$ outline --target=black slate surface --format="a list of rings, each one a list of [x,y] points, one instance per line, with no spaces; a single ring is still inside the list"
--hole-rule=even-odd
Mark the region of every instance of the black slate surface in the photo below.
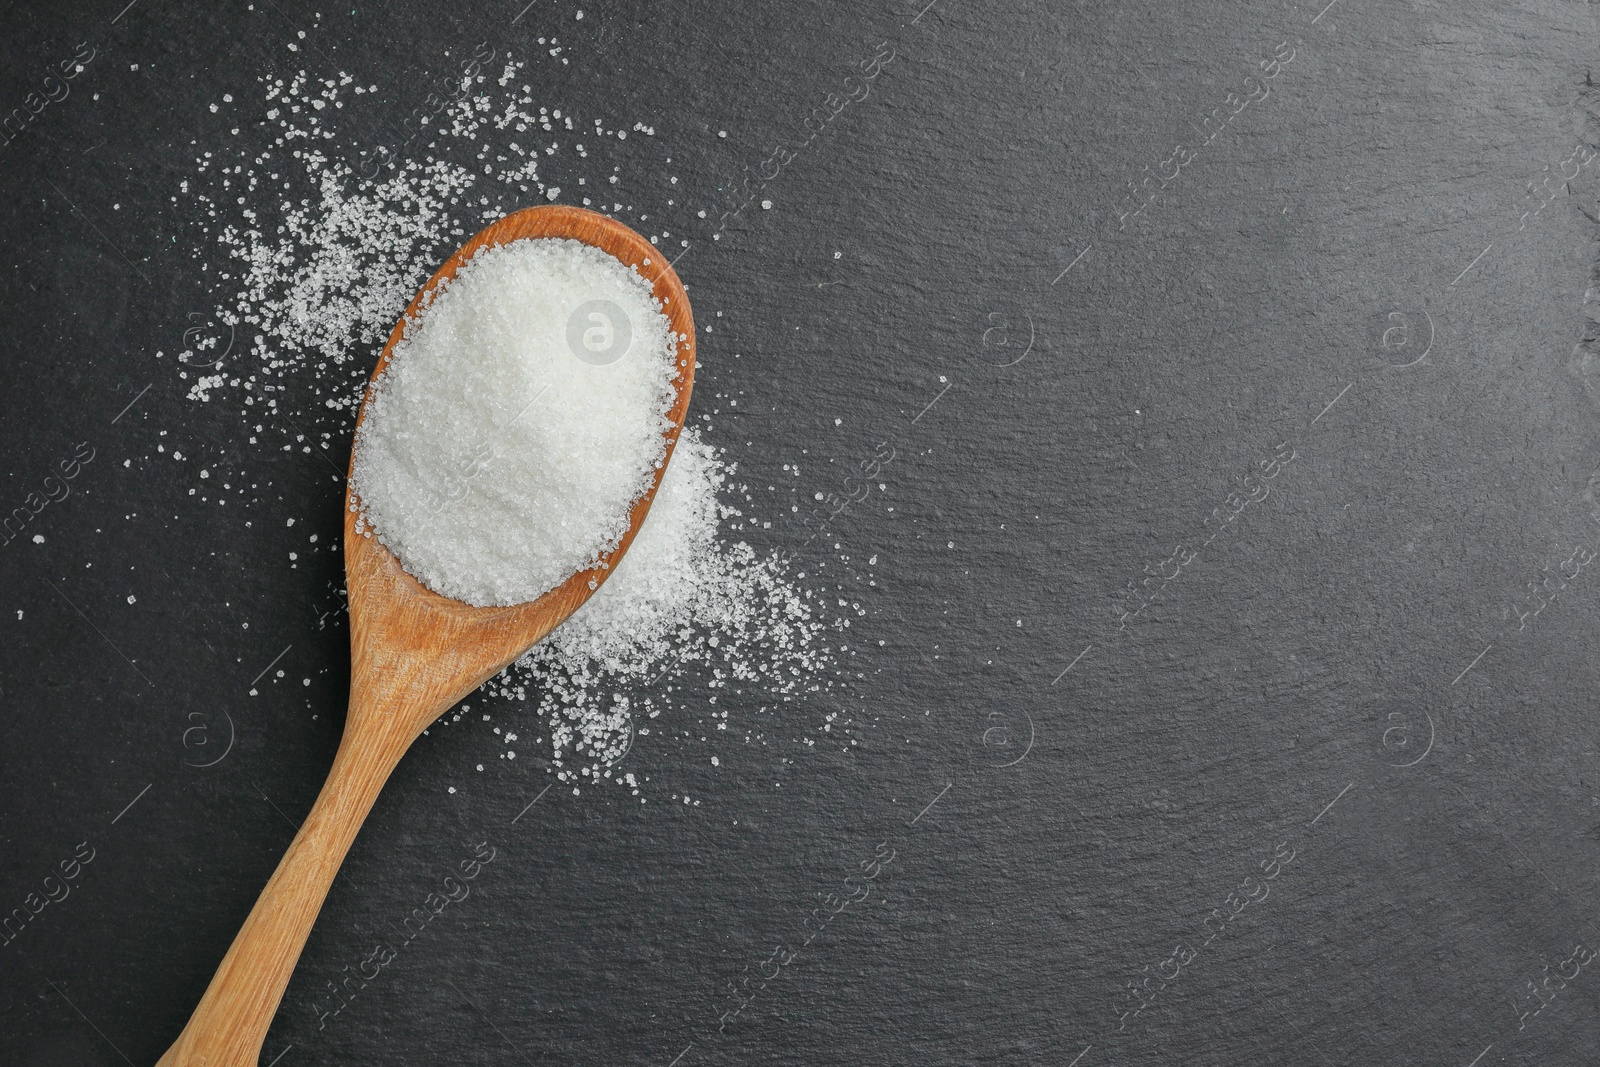
[[[24,109],[0,150],[3,510],[22,507],[65,462],[76,477],[0,550],[0,909],[23,908],[58,869],[76,878],[0,949],[0,1064],[152,1064],[176,1035],[320,784],[336,744],[348,661],[331,553],[287,565],[286,512],[335,537],[346,453],[249,455],[265,488],[242,508],[197,505],[187,471],[135,462],[160,442],[205,456],[243,450],[238,411],[189,402],[169,357],[205,300],[189,210],[171,200],[196,152],[229,136],[205,105],[269,72],[348,70],[382,91],[340,147],[377,144],[474,45],[534,55],[539,34],[566,34],[570,63],[536,70],[539,92],[582,113],[651,122],[681,184],[632,179],[631,200],[680,224],[692,245],[678,265],[704,323],[699,411],[719,389],[751,398],[710,432],[758,483],[804,455],[808,493],[888,440],[898,455],[880,491],[839,518],[829,543],[779,520],[757,542],[813,563],[881,557],[855,626],[857,677],[828,699],[861,725],[848,753],[788,743],[709,749],[668,735],[633,746],[625,766],[664,785],[648,802],[556,788],[532,759],[462,782],[460,768],[496,745],[482,730],[434,731],[401,764],[332,891],[261,1057],[276,1064],[1410,1064],[1591,1063],[1600,1058],[1600,951],[1595,622],[1600,622],[1597,349],[1596,13],[1572,0],[1195,4],[890,2],[774,5],[512,2],[333,6],[116,0],[0,11],[0,117]],[[467,900],[450,907],[331,1020],[329,986],[358,967],[462,860],[494,850]],[[893,62],[804,149],[805,119],[884,43]],[[27,110],[56,63],[93,52],[65,98]],[[864,868],[882,873],[817,934],[807,921]],[[1171,182],[1149,206],[1130,184],[1161,171]],[[795,152],[773,179],[759,177],[777,145]],[[723,221],[745,174],[756,199]]]

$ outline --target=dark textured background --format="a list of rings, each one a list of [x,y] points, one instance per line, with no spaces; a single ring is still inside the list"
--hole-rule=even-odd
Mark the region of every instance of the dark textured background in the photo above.
[[[301,67],[381,86],[379,105],[346,118],[351,147],[379,140],[478,43],[529,57],[541,32],[566,35],[571,63],[531,72],[543,100],[617,122],[649,121],[681,185],[630,175],[629,197],[693,239],[679,266],[705,322],[698,411],[720,390],[751,398],[710,432],[762,487],[803,455],[808,496],[886,439],[898,449],[880,492],[842,515],[827,543],[779,521],[757,543],[815,563],[880,556],[853,630],[859,678],[789,720],[738,709],[771,743],[711,749],[663,730],[635,745],[624,767],[653,780],[648,802],[556,788],[533,758],[459,773],[498,745],[483,729],[434,731],[401,764],[336,883],[261,1057],[280,1064],[1406,1064],[1591,1063],[1600,1058],[1600,975],[1568,962],[1600,946],[1596,567],[1571,577],[1575,549],[1599,550],[1600,362],[1587,345],[1599,162],[1566,179],[1575,145],[1598,144],[1595,9],[1572,0],[1163,4],[910,2],[650,5],[622,0],[376,4],[97,2],[0,10],[0,115],[84,41],[97,53],[71,90],[0,151],[0,447],[8,512],[83,441],[96,458],[0,557],[0,910],[18,907],[83,840],[95,851],[73,890],[0,950],[0,1064],[151,1064],[176,1035],[320,784],[336,745],[348,662],[332,553],[287,560],[309,527],[336,536],[342,485],[316,455],[250,451],[238,410],[187,402],[170,357],[204,298],[192,209],[170,200],[198,151],[227,137],[206,103]],[[323,1029],[317,1005],[481,841],[497,850],[466,901],[445,912]],[[770,156],[881,41],[896,51],[881,76],[711,241],[727,186]],[[1118,229],[1118,203],[1285,41],[1295,58],[1148,210]],[[1208,531],[1283,441],[1296,458],[1119,633],[1117,595]],[[253,466],[254,503],[197,505],[188,472],[145,461],[158,443]],[[894,860],[808,947],[806,919],[880,848]],[[1209,945],[1207,919],[1277,851],[1294,859]],[[858,724],[850,752],[798,745],[831,706]],[[1178,944],[1194,957],[1136,1018],[1126,984],[1164,973]],[[737,1017],[734,985],[759,973],[777,945],[798,953]],[[1529,187],[1560,171],[1545,211]]]

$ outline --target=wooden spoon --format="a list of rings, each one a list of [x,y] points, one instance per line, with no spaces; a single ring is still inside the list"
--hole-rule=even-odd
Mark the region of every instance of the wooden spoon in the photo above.
[[[582,571],[532,602],[515,606],[479,608],[437,594],[423,587],[373,535],[356,531],[358,501],[348,488],[344,540],[352,661],[350,697],[344,734],[326,782],[310,812],[241,929],[181,1035],[162,1058],[157,1067],[257,1067],[260,1050],[292,972],[338,868],[389,775],[424,728],[531,647],[577,610],[613,570],[645,519],[666,464],[632,510],[626,535],[597,567]],[[442,266],[412,301],[392,333],[374,372],[374,381],[387,365],[406,319],[416,314],[428,292],[451,278],[479,249],[525,238],[572,238],[596,247],[635,267],[650,284],[679,339],[677,393],[666,438],[669,458],[690,400],[695,362],[693,317],[683,286],[658,249],[620,222],[578,207],[548,206],[517,211],[482,230]]]

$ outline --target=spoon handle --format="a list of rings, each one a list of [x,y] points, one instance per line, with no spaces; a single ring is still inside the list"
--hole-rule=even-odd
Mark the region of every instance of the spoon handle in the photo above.
[[[400,755],[378,730],[358,729],[354,720],[348,726],[327,779],[309,814],[240,930],[182,1033],[156,1067],[257,1067],[261,1047],[297,961],[329,889],[348,850]]]

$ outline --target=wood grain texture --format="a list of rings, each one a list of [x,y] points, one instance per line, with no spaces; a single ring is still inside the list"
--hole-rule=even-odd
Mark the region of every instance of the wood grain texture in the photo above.
[[[601,557],[601,565],[581,572],[529,604],[480,609],[429,591],[369,532],[357,532],[358,502],[348,487],[344,539],[352,660],[351,690],[344,734],[329,776],[311,811],[235,939],[182,1034],[157,1067],[249,1067],[258,1063],[261,1045],[334,876],[389,774],[424,728],[558,626],[593,594],[632,542],[646,516],[665,468],[663,463],[646,494],[632,508],[629,527],[617,548]],[[635,267],[652,286],[679,339],[677,397],[669,414],[668,459],[682,426],[692,390],[695,345],[692,313],[683,286],[659,250],[625,225],[593,212],[563,205],[517,211],[484,229],[452,256],[417,294],[393,330],[375,370],[374,382],[386,367],[403,328],[432,290],[450,279],[479,249],[524,238],[569,237],[599,248]]]

